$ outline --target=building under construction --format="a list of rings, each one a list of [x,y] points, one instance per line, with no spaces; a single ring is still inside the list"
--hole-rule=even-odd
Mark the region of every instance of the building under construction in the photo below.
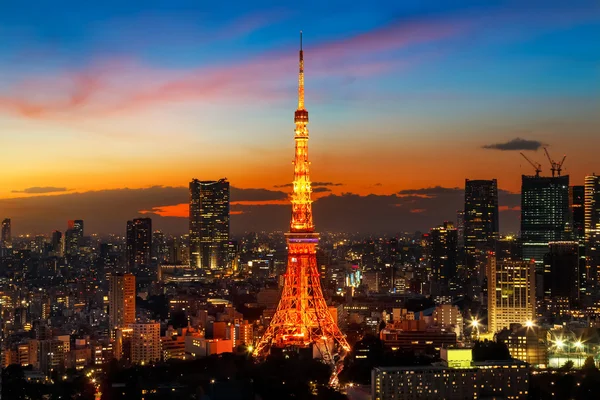
[[[534,260],[536,264],[536,271],[541,274],[544,256],[549,250],[549,242],[571,240],[572,230],[569,215],[569,175],[561,175],[564,156],[561,162],[556,162],[551,159],[546,149],[544,149],[551,166],[552,176],[540,176],[541,168],[540,164],[532,161],[523,155],[534,168],[536,173],[534,176],[522,175],[521,197],[521,234],[523,259],[527,261]]]

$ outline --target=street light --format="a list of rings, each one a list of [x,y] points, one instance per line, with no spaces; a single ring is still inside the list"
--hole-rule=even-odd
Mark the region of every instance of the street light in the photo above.
[[[525,322],[525,326],[528,328],[530,328],[534,327],[534,322],[530,320],[528,320]]]
[[[558,349],[562,349],[563,348],[565,343],[564,342],[562,339],[557,339],[555,342],[555,344]]]

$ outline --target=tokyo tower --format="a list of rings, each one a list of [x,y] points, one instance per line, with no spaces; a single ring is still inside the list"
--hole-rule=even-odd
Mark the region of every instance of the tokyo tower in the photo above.
[[[324,361],[335,365],[334,354],[338,351],[344,353],[349,350],[349,346],[330,313],[322,292],[316,257],[316,250],[320,234],[315,232],[312,215],[311,184],[309,173],[310,163],[308,159],[308,113],[304,105],[304,65],[302,45],[302,33],[300,33],[298,107],[295,113],[295,150],[293,192],[291,197],[292,209],[290,232],[286,234],[288,253],[287,270],[284,276],[284,286],[279,304],[270,324],[255,349],[254,355],[260,357],[266,355],[272,347],[294,347],[307,348],[314,345]]]

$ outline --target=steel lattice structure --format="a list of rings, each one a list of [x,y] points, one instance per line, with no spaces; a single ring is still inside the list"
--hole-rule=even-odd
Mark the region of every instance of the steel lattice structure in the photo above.
[[[292,208],[290,231],[286,236],[288,251],[287,271],[284,275],[284,286],[277,310],[269,326],[254,351],[254,355],[260,357],[266,355],[272,347],[287,347],[292,346],[305,348],[313,345],[317,346],[324,360],[334,364],[333,355],[336,349],[344,353],[349,350],[349,346],[330,313],[322,292],[316,257],[319,235],[315,232],[312,215],[311,184],[309,174],[310,163],[308,159],[308,112],[304,106],[304,65],[301,33],[300,40],[299,65],[298,108],[295,112],[295,151],[293,193],[291,198]]]

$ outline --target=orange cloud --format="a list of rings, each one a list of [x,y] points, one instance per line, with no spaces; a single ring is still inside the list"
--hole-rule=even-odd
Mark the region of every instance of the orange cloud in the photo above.
[[[282,199],[284,200],[276,200],[254,201],[236,201],[230,202],[230,206],[236,206],[238,205],[243,206],[252,205],[250,206],[271,205],[286,205],[290,204],[290,201],[286,199]]]
[[[174,217],[189,218],[189,203],[182,203],[180,204],[161,206],[154,207],[148,210],[140,210],[139,214],[155,214],[164,217]],[[253,206],[276,205],[289,205],[289,200],[266,200],[264,201],[236,201],[230,202],[230,206]],[[243,214],[243,210],[231,210],[230,215],[238,215]]]
[[[141,214],[154,214],[158,215],[162,217],[176,217],[189,218],[189,203],[181,203],[183,204],[170,205],[164,206],[154,207],[150,210],[142,210],[138,212]]]

